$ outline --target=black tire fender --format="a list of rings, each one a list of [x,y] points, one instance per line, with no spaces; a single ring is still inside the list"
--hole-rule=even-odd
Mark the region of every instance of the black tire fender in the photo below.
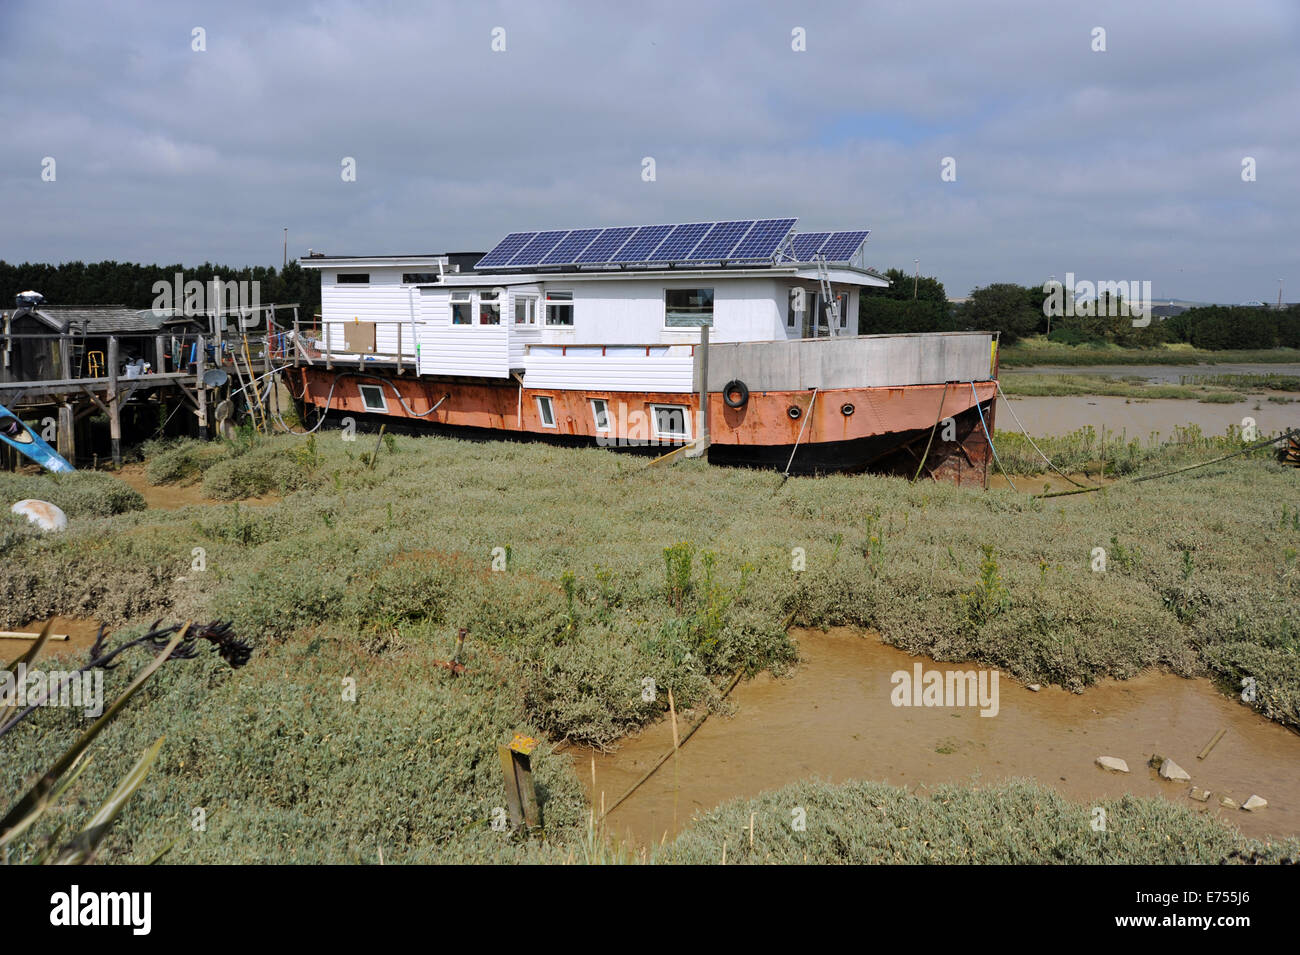
[[[749,399],[749,389],[743,381],[736,379],[727,383],[722,392],[723,400],[728,407],[738,409],[745,406]],[[733,401],[733,394],[736,396]]]

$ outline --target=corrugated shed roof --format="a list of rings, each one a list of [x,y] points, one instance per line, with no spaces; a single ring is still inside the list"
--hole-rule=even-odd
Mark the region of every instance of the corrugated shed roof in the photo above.
[[[164,316],[156,314],[150,310],[136,310],[121,306],[81,307],[42,306],[30,311],[51,326],[81,334],[83,328],[86,334],[138,333],[149,333],[157,331],[163,327]]]

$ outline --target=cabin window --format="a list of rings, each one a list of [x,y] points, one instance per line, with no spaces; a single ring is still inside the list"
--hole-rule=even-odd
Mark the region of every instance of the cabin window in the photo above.
[[[388,408],[382,386],[362,384],[359,389],[364,409],[369,412],[387,412]]]
[[[844,329],[848,328],[848,319],[849,297],[847,292],[841,292],[836,295],[836,301],[839,313],[839,328]]]
[[[472,293],[468,291],[456,291],[451,293],[451,320],[453,325],[472,325]]]
[[[402,284],[418,284],[435,283],[439,281],[439,274],[435,272],[422,272],[420,273],[403,273],[402,280]]]
[[[336,284],[369,284],[370,280],[370,273],[339,273],[336,277]]]
[[[592,399],[591,402],[593,413],[595,428],[598,433],[610,432],[610,426],[608,410],[608,403],[606,399]]]
[[[694,289],[665,289],[665,327],[697,327],[705,325],[712,326],[713,318],[714,290],[710,288],[698,288]]]
[[[556,428],[552,398],[544,396],[540,396],[536,399],[542,426],[549,428]]]
[[[516,295],[514,301],[515,325],[536,325],[536,318],[537,296],[531,295]]]
[[[573,326],[573,293],[569,291],[549,291],[546,296],[546,326]]]
[[[690,437],[688,410],[683,406],[661,405],[652,405],[655,434],[656,438],[683,439]]]
[[[501,325],[501,310],[500,293],[496,291],[485,291],[478,292],[479,304],[479,325]]]
[[[790,289],[787,316],[787,327],[793,329],[799,327],[801,316],[806,313],[809,307],[809,294],[803,287],[794,287]]]

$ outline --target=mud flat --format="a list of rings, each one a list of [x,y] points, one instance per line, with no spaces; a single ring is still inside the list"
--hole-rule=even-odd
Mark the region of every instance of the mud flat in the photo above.
[[[1300,835],[1300,736],[1222,694],[1208,681],[1150,671],[1124,682],[1108,681],[1077,694],[1049,686],[1035,692],[1009,678],[999,678],[997,715],[983,718],[979,707],[894,706],[895,672],[971,670],[979,667],[914,657],[881,643],[874,633],[840,629],[794,631],[802,660],[793,676],[778,680],[766,674],[737,686],[730,698],[737,710],[731,718],[712,715],[677,754],[606,819],[611,834],[643,844],[673,837],[698,811],[814,776],[828,781],[867,779],[913,787],[949,782],[989,782],[1012,777],[1032,777],[1079,802],[1122,795],[1159,796],[1214,815],[1252,837]],[[592,757],[596,764],[595,805],[611,804],[672,746],[672,728],[664,721],[629,739],[612,755],[572,750],[578,775],[590,789]],[[1191,783],[1163,781],[1146,763],[1154,752],[1173,759],[1191,775]],[[1240,804],[1254,793],[1266,798],[1269,807],[1255,814],[1219,806],[1223,794]],[[1100,755],[1124,758],[1129,774],[1107,772],[1094,763]],[[1204,761],[1196,756],[1222,728],[1227,732]],[[1193,785],[1214,793],[1205,804],[1189,799]]]
[[[145,464],[129,464],[112,473],[116,477],[140,493],[144,498],[148,509],[174,510],[193,505],[210,506],[219,506],[225,503],[203,495],[201,479],[190,483],[177,483],[157,485],[151,484],[147,477]],[[275,503],[280,499],[278,495],[269,494],[258,497],[243,498],[238,501],[241,506],[263,506]]]

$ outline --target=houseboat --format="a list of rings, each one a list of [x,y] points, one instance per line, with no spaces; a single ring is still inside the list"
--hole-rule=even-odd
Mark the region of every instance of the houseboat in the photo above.
[[[791,475],[868,469],[968,482],[986,481],[997,388],[997,335],[985,332],[858,336],[858,299],[863,289],[889,285],[866,261],[867,231],[798,233],[790,218],[510,233],[487,254],[334,256],[311,252],[300,264],[321,274],[320,321],[294,329],[285,380],[303,410],[363,424],[516,437],[543,437],[610,447],[706,454],[711,463],[775,468]]]

